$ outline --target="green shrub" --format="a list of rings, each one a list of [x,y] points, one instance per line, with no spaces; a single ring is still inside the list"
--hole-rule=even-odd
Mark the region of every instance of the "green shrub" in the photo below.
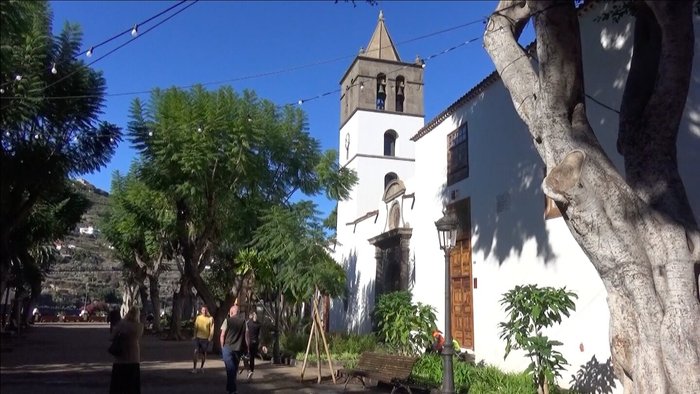
[[[536,392],[531,380],[527,373],[506,373],[493,366],[489,366],[482,363],[477,365],[459,361],[454,357],[453,366],[455,388],[458,393],[495,394],[532,394]],[[441,385],[443,373],[442,356],[435,354],[426,354],[421,356],[412,371],[411,380],[417,383],[437,388]]]
[[[347,369],[347,363],[353,363],[356,365],[360,355],[353,353],[331,353],[331,357],[334,362],[341,362]],[[315,349],[311,349],[309,353],[308,360],[316,361]],[[320,351],[321,361],[326,361],[327,357],[325,352],[320,344]],[[297,352],[296,355],[296,359],[300,361],[304,359],[305,352]]]
[[[443,372],[442,357],[436,354],[425,354],[418,359],[412,370],[411,379],[417,382],[437,386],[441,385]]]
[[[378,340],[389,346],[392,350],[402,354],[417,354],[430,346],[432,339],[432,333],[436,326],[435,307],[418,303],[413,305],[411,292],[406,291],[397,291],[380,296],[374,311],[374,315],[378,329]]]
[[[373,334],[355,334],[335,333],[328,336],[330,351],[335,354],[349,353],[352,354],[360,354],[364,352],[376,350],[376,336]]]
[[[296,354],[300,352],[305,352],[308,341],[308,334],[290,332],[292,333],[283,334],[280,338],[280,346],[286,353],[291,354]]]
[[[512,349],[521,349],[525,351],[531,362],[526,371],[530,374],[533,381],[540,392],[547,392],[550,385],[554,385],[555,377],[561,377],[560,373],[568,363],[561,353],[553,348],[562,344],[543,335],[542,330],[562,321],[562,315],[569,316],[569,312],[576,309],[573,298],[577,298],[576,294],[568,291],[564,288],[557,289],[549,287],[540,288],[536,285],[516,286],[516,287],[503,295],[501,302],[508,314],[508,320],[498,324],[501,329],[500,338],[506,341],[504,360]]]

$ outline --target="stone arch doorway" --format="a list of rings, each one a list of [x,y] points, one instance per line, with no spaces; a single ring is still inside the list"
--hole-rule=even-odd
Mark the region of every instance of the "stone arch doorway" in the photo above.
[[[410,264],[410,240],[412,233],[412,228],[395,228],[368,240],[375,246],[376,271],[375,278],[375,303],[379,296],[386,293],[402,290],[408,290],[411,269]]]

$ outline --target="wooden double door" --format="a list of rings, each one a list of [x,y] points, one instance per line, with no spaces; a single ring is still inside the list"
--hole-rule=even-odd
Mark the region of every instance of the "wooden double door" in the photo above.
[[[460,223],[460,230],[456,244],[450,254],[450,273],[451,309],[451,330],[453,338],[457,340],[462,348],[474,349],[473,279],[472,270],[470,226],[470,218],[469,201],[467,200],[456,207]]]

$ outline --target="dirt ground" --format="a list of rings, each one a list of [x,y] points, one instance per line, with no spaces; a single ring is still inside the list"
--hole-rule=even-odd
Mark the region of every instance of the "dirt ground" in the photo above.
[[[47,392],[61,394],[108,393],[112,358],[107,352],[109,332],[108,325],[103,323],[42,323],[32,327],[19,337],[3,337],[0,355],[0,391],[4,394],[30,394]],[[193,348],[190,341],[164,341],[154,336],[143,336],[141,343],[141,372],[142,394],[179,393],[224,393],[226,376],[223,363],[219,355],[209,354],[203,374],[191,374]],[[304,382],[300,382],[301,365],[295,367],[274,365],[267,362],[261,362],[256,365],[255,377],[249,382],[245,381],[246,372],[241,376],[238,393],[343,393],[343,383],[332,384],[328,367],[324,365],[322,383],[316,384],[317,371],[315,367],[306,369]],[[373,389],[364,390],[361,385],[350,383],[347,392],[379,393],[386,391]]]

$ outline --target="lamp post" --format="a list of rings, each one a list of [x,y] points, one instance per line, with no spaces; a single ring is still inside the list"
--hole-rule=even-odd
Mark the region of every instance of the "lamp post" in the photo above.
[[[451,300],[450,277],[450,252],[456,243],[457,232],[459,225],[458,219],[453,212],[445,210],[443,213],[443,217],[436,221],[435,224],[437,229],[440,247],[444,251],[445,261],[445,343],[442,350],[443,364],[443,376],[442,393],[451,394],[455,394],[454,384],[453,363],[452,365],[454,352],[451,328]]]

